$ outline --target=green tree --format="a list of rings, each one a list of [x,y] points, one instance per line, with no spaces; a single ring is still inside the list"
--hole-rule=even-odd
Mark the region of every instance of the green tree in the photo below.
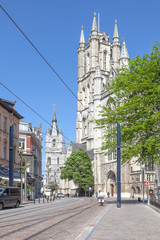
[[[50,175],[51,171],[50,162],[50,158],[48,157],[46,165],[45,175],[46,177],[46,184],[48,185],[50,181],[51,176]]]
[[[109,99],[108,105],[103,107],[100,113],[100,119],[96,121],[98,125],[104,129],[104,139],[102,149],[104,150],[109,149],[109,152],[114,152],[116,145],[115,137],[116,135],[116,124],[118,121],[121,125],[122,160],[124,162],[131,159],[131,158],[136,156],[137,162],[143,163],[146,161],[152,163],[160,161],[160,43],[156,42],[152,49],[151,54],[144,54],[141,58],[138,56],[131,60],[128,68],[122,68],[115,78],[111,81],[109,86],[106,87],[107,90],[113,97]]]
[[[57,190],[58,190],[59,186],[57,182],[56,181],[56,172],[53,177],[53,175],[49,175],[51,174],[50,159],[49,157],[47,160],[46,167],[46,171],[45,169],[46,175],[45,173],[46,177],[46,186],[45,186],[46,188],[51,190],[52,195],[53,197],[53,192]],[[54,178],[53,179],[53,180],[50,179]]]
[[[91,161],[87,154],[87,153],[80,149],[77,151],[72,153],[68,159],[67,159],[65,164],[66,166],[61,172],[61,179],[64,179],[73,180],[73,181],[77,186],[78,184],[79,192],[80,193],[81,188],[85,190],[85,192],[88,191],[88,187],[90,186],[93,190],[94,184],[94,177],[93,177]]]
[[[4,181],[1,177],[0,179],[0,186],[3,187],[7,186],[8,185],[6,181]]]
[[[23,155],[23,151],[22,149],[19,153],[20,164],[21,178],[21,204],[23,201],[23,176],[25,179],[24,185],[25,195],[25,199],[27,196],[27,187],[26,183],[27,179],[26,178],[27,172],[27,168],[30,167],[30,164],[26,162],[30,161],[28,159],[26,160]],[[26,202],[26,199],[25,200]]]
[[[55,181],[50,181],[48,185],[47,184],[47,188],[51,190],[52,195],[53,197],[53,192],[57,190],[58,190],[59,186],[57,182]]]

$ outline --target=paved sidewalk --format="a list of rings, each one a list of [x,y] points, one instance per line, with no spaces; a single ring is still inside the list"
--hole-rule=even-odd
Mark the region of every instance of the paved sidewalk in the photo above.
[[[156,240],[160,239],[160,214],[145,204],[135,201],[131,200],[127,200],[122,203],[121,208],[117,208],[116,203],[110,204],[109,205],[108,209],[104,211],[104,216],[101,221],[97,224],[90,234],[85,240],[101,240],[99,239],[108,240]]]

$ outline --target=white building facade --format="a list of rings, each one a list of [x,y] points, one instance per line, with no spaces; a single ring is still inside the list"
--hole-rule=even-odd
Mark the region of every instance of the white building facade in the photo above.
[[[25,201],[27,197],[30,199],[30,200],[35,198],[34,197],[38,198],[41,194],[42,171],[42,143],[41,124],[40,127],[32,127],[32,124],[27,122],[21,121],[20,120],[19,129],[19,151],[22,152],[22,157],[20,157],[20,165],[23,167],[28,166],[24,175],[23,173],[22,179],[24,184],[24,192],[23,196]],[[34,190],[30,190],[28,189],[28,197],[26,193],[25,189],[27,188],[26,184],[28,183],[28,187],[29,187],[30,186],[34,188]]]
[[[61,128],[59,129],[57,124],[57,120],[55,110],[55,108],[53,112],[51,128],[48,127],[46,135],[46,145],[45,149],[46,159],[46,165],[48,161],[48,163],[51,170],[49,174],[49,175],[46,173],[44,181],[44,185],[48,184],[51,181],[55,181],[55,179],[58,184],[60,183],[60,168],[64,165],[65,161],[66,153],[66,148],[65,143],[63,137],[62,129]]]

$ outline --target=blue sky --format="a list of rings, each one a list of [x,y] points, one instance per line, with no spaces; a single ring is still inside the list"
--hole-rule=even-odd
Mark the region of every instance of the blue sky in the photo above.
[[[100,31],[108,34],[112,42],[115,18],[117,19],[120,42],[125,37],[126,43],[130,58],[146,53],[150,53],[155,40],[160,41],[160,0],[133,0],[135,1],[121,0],[108,1],[106,0],[83,0],[79,1],[73,0],[13,0],[1,0],[0,3],[29,38],[36,46],[75,94],[77,94],[77,83],[78,61],[77,49],[79,44],[81,25],[84,25],[84,32],[86,43],[91,32],[93,13],[100,13]],[[76,118],[77,104],[76,100],[30,45],[0,8],[0,81],[47,120],[51,123],[53,108],[52,104],[56,104],[56,113],[59,127],[61,126],[64,135],[72,141],[76,141]],[[45,133],[48,125],[0,85],[0,97],[12,101],[16,101],[16,110],[24,117],[24,121],[31,122],[33,126],[38,127],[42,122],[42,132]],[[43,171],[44,167],[45,134],[43,135]]]

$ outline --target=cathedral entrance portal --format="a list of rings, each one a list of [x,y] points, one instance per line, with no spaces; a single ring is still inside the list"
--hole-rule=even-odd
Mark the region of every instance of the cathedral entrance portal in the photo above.
[[[107,182],[107,186],[106,184],[107,187],[106,192],[109,192],[110,196],[114,196],[114,195],[116,191],[115,187],[116,189],[116,177],[113,171],[111,171],[108,173]]]

